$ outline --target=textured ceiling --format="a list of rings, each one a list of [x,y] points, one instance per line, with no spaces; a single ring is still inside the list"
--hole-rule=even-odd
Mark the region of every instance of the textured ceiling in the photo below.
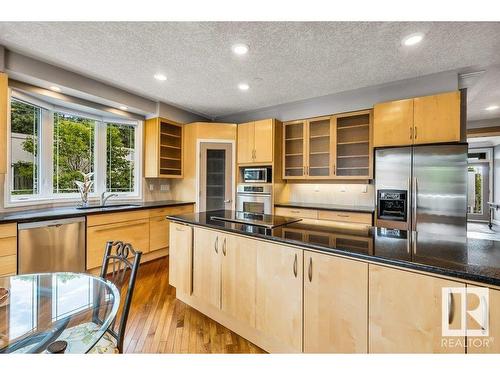
[[[496,64],[500,63],[500,23],[381,23],[347,22],[309,23],[295,22],[249,23],[233,22],[217,23],[199,22],[177,23],[79,23],[0,23],[0,43],[11,49],[115,85],[145,96],[181,106],[212,117],[216,117],[328,94],[444,71]],[[401,38],[415,32],[425,32],[425,40],[420,44],[410,48],[401,46]],[[249,55],[241,57],[233,56],[230,46],[237,42],[247,43],[250,47]],[[157,71],[168,75],[168,81],[161,83],[152,78]],[[239,82],[249,82],[251,89],[242,93],[236,88]]]
[[[488,67],[475,84],[468,88],[467,97],[468,95],[468,105],[467,109],[469,122],[470,121],[482,120],[496,118],[500,118],[500,69],[500,65]],[[485,108],[493,105],[497,105],[499,108],[492,111],[486,111]]]

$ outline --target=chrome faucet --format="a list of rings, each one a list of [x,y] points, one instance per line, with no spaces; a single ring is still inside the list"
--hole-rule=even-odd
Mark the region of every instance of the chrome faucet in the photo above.
[[[103,206],[106,204],[107,200],[111,198],[112,197],[116,197],[119,195],[114,193],[107,195],[106,197],[106,192],[102,192],[100,198],[100,205]]]

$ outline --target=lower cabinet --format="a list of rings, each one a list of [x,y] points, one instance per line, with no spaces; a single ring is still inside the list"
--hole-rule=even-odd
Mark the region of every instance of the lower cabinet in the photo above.
[[[4,224],[0,225],[0,276],[15,275],[17,272],[17,223],[11,223],[9,224]]]
[[[303,250],[261,241],[255,241],[257,250],[256,328],[267,336],[279,343],[280,351],[293,352],[302,352],[302,318],[303,296],[302,292],[303,278]]]
[[[442,290],[448,288],[465,287],[465,284],[425,275],[369,264],[369,353],[465,353],[464,337],[453,337],[453,346],[442,334]],[[461,301],[456,296],[450,300],[450,307],[449,324],[451,328],[459,327],[461,319],[460,307]],[[457,339],[462,342],[457,344]]]
[[[222,233],[210,230],[195,228],[194,233],[193,256],[193,296],[220,309],[221,307],[221,256],[224,236]]]
[[[121,241],[130,243],[136,249],[145,253],[149,252],[149,219],[142,219],[138,220],[128,221],[123,222],[101,225],[87,227],[87,269],[92,269],[101,266],[105,249],[106,242],[111,240],[116,241]]]
[[[308,251],[304,251],[304,353],[367,353],[368,333],[368,264],[361,262]]]
[[[500,354],[500,291],[490,288],[488,298],[489,304],[483,305],[484,313],[488,314],[487,317],[489,327],[489,335],[485,337],[468,337],[467,353],[475,354],[478,353],[491,353]],[[471,311],[477,308],[478,301],[468,294],[467,301],[468,306],[467,310]],[[472,329],[481,329],[472,318],[469,313],[467,316],[467,328]],[[466,287],[474,287],[474,285],[469,285]]]
[[[193,241],[193,227],[176,223],[171,223],[169,227],[170,234],[169,237],[170,250],[169,255],[169,283],[176,288],[176,290],[185,294],[191,294],[192,288],[192,263]]]

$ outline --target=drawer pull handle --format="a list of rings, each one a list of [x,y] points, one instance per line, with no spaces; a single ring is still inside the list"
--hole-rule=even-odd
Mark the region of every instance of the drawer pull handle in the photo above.
[[[297,277],[298,273],[297,267],[298,265],[298,261],[297,254],[295,254],[293,268],[293,272],[295,277]]]
[[[292,213],[300,213],[300,211],[298,210],[291,210]]]
[[[309,266],[308,273],[309,281],[312,282],[312,266],[313,268],[312,261],[312,257],[311,257],[309,262]]]
[[[350,215],[346,214],[336,214],[340,217],[350,217]]]

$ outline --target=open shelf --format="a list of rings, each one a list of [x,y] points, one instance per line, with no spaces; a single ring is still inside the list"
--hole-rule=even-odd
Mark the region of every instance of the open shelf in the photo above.
[[[364,140],[362,141],[356,141],[342,142],[338,142],[337,145],[341,145],[358,144],[364,144],[369,143],[369,140],[364,141]]]
[[[352,158],[367,158],[370,156],[368,155],[340,155],[336,157],[339,159]]]

